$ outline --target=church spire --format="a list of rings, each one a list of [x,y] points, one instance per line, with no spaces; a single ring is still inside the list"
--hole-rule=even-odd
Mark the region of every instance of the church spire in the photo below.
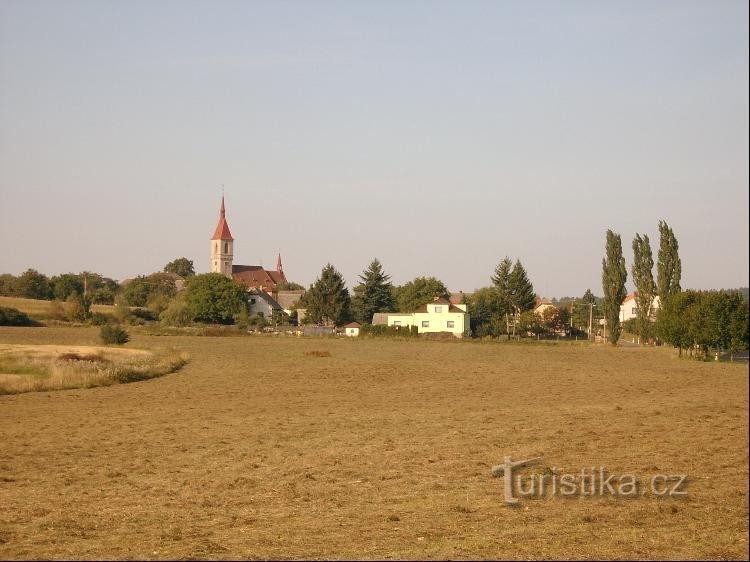
[[[283,269],[281,257],[280,253],[279,252],[277,259],[276,269],[277,273],[283,275]]]
[[[224,200],[224,196],[222,194],[219,218],[212,240],[233,240],[226,218],[225,204]]]

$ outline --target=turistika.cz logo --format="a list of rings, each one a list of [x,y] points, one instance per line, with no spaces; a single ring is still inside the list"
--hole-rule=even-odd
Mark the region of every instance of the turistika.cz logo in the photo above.
[[[687,474],[673,475],[655,474],[648,478],[640,479],[633,473],[611,474],[603,466],[586,468],[578,472],[559,472],[553,467],[539,473],[525,474],[522,469],[538,463],[540,458],[513,461],[510,456],[505,456],[503,463],[492,467],[492,476],[504,477],[504,492],[505,502],[509,504],[518,504],[519,498],[538,498],[550,496],[568,498],[586,496],[603,496],[607,495],[633,499],[649,494],[660,497],[685,497],[688,493],[684,490],[687,483]]]

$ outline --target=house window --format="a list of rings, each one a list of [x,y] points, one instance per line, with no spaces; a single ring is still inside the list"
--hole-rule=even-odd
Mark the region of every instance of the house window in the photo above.
[[[637,308],[635,307],[633,307],[631,313],[634,315],[638,314],[637,313]]]
[[[429,321],[427,320],[423,320],[422,323],[422,327],[424,328],[428,328],[429,326]]]
[[[252,305],[256,304],[256,300],[255,298],[251,298],[250,300],[250,304]]]
[[[441,313],[442,311],[442,306],[435,306],[435,313]]]
[[[454,328],[455,324],[455,321],[449,320],[451,321],[447,321],[447,328]]]
[[[393,324],[395,326],[401,326],[401,321],[394,321]]]

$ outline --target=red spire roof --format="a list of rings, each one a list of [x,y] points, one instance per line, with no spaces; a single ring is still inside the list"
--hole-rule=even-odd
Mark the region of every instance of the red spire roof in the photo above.
[[[225,209],[224,196],[222,195],[219,220],[211,240],[228,240],[233,241],[233,238],[228,226],[225,215]]]
[[[278,255],[276,267],[276,272],[280,274],[283,274],[283,269],[281,257],[280,252]]]

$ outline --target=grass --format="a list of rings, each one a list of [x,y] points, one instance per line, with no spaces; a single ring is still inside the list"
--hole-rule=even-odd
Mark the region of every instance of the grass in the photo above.
[[[131,346],[147,349],[170,345],[192,355],[190,363],[173,375],[130,385],[0,396],[0,503],[0,558],[452,558],[628,558],[746,559],[748,555],[748,375],[746,366],[678,360],[669,349],[578,345],[452,344],[419,340],[152,336],[136,332]],[[604,465],[610,473],[689,474],[688,498],[546,497],[510,507],[503,502],[503,478],[493,478],[489,470],[506,455],[521,458],[541,457],[544,469],[568,472]],[[0,328],[0,342],[29,345],[95,345],[96,329],[52,327],[48,328]]]
[[[139,350],[84,346],[26,345],[0,344],[0,395],[38,391],[85,388],[144,380],[176,371],[186,363],[186,355],[171,351],[147,352]]]
[[[15,297],[0,296],[0,306],[14,308],[23,312],[32,318],[39,320],[54,318],[59,312],[54,309],[64,307],[64,303],[54,301],[30,299]],[[91,312],[97,312],[113,314],[117,308],[112,305],[107,305],[95,304],[91,306]]]

